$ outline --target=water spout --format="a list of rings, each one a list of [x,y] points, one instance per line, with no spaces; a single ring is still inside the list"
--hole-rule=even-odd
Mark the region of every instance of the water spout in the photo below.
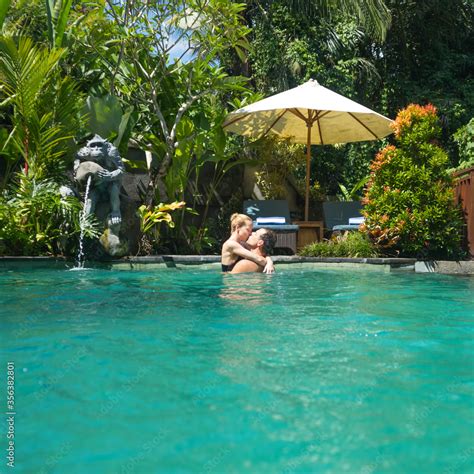
[[[87,203],[92,179],[91,174],[87,179],[86,188],[84,198],[84,206],[80,216],[80,229],[81,227],[79,242],[79,248],[77,257],[76,268],[83,269],[85,261],[84,248],[83,249],[84,241],[83,243],[84,238],[85,222],[87,214],[88,207]]]

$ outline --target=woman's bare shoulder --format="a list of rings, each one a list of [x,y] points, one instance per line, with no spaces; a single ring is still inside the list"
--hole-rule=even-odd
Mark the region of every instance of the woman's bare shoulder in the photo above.
[[[223,250],[227,250],[232,249],[237,247],[235,246],[241,246],[241,244],[237,241],[231,238],[230,238],[224,242],[223,247],[222,245]]]

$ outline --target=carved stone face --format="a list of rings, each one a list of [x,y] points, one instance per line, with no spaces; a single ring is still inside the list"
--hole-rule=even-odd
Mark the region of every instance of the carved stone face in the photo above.
[[[104,156],[105,155],[104,151],[104,142],[92,142],[89,144],[89,148],[90,156],[94,158],[100,158]]]
[[[103,139],[99,134],[95,134],[93,138],[87,142],[86,146],[89,156],[95,161],[99,161],[107,155],[107,141]]]

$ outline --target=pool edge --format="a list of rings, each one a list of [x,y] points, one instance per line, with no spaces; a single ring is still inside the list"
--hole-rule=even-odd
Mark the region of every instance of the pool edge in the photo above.
[[[402,258],[342,258],[326,257],[274,256],[273,259],[276,265],[282,269],[314,269],[318,268],[365,269],[387,272],[399,272],[434,273],[470,276],[474,275],[474,261],[416,261],[416,259]],[[88,267],[108,269],[125,270],[184,269],[199,267],[201,269],[219,269],[220,256],[214,255],[203,256],[197,255],[159,255],[161,256],[129,257],[104,261],[91,261],[86,263]],[[67,269],[74,266],[74,262],[70,259],[54,257],[20,257],[2,256],[0,260],[0,270],[13,270],[47,268]]]

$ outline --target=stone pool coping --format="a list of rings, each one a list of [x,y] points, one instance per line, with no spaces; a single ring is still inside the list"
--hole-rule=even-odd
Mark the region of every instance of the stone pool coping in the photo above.
[[[420,261],[408,258],[346,258],[324,257],[278,256],[273,256],[274,263],[281,269],[337,268],[356,269],[387,272],[396,271],[401,271],[421,273],[434,273],[464,275],[474,275],[474,261]],[[220,261],[220,256],[214,255],[201,256],[197,255],[159,255],[161,256],[127,257],[98,262],[86,262],[88,267],[124,270],[147,270],[173,268],[189,268],[198,266],[204,269],[219,269]],[[0,257],[0,270],[9,269],[8,270],[34,268],[65,268],[74,266],[73,260],[54,257],[7,257]]]

